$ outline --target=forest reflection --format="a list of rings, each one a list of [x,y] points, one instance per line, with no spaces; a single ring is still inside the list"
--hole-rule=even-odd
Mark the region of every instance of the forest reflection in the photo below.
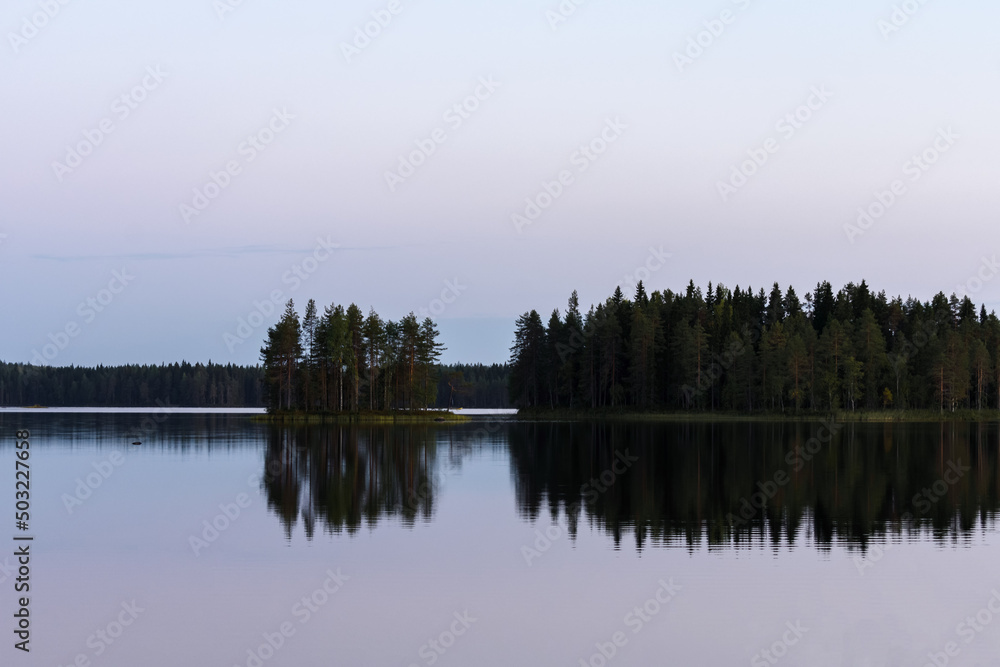
[[[993,529],[997,519],[1000,434],[993,424],[851,424],[829,428],[813,423],[754,423],[678,424],[604,423],[582,424],[525,424],[510,431],[511,460],[516,472],[518,505],[524,517],[535,521],[546,505],[552,518],[562,517],[572,538],[582,513],[588,522],[609,534],[617,547],[628,533],[640,549],[648,545],[777,548],[807,543],[824,550],[836,542],[864,549],[871,540],[892,541],[930,535],[937,542],[967,543],[975,529]],[[605,486],[615,452],[627,450],[637,461]]]
[[[608,536],[616,548],[629,539],[640,549],[655,546],[698,548],[789,548],[804,545],[826,550],[836,543],[864,550],[869,543],[929,538],[941,544],[967,544],[977,531],[994,530],[997,518],[1000,430],[993,424],[848,424],[843,426],[802,423],[497,422],[487,436],[477,424],[453,427],[319,426],[270,430],[264,480],[269,506],[280,518],[288,535],[300,518],[310,540],[319,524],[325,531],[355,533],[362,525],[375,526],[382,518],[395,518],[408,526],[432,520],[442,466],[460,466],[462,458],[485,447],[502,450],[510,461],[517,512],[522,519],[543,526],[558,520],[575,540],[581,521]]]
[[[318,523],[326,532],[354,534],[364,524],[372,528],[383,518],[399,518],[404,525],[413,526],[418,519],[429,521],[433,513],[434,497],[433,473],[436,456],[435,442],[429,429],[420,427],[397,428],[382,426],[369,427],[304,426],[296,428],[269,428],[263,483],[269,508],[279,516],[288,537],[300,516],[307,538],[312,539]]]

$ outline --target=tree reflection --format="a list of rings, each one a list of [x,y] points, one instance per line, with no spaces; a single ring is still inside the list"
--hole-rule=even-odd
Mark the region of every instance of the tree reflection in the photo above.
[[[435,465],[436,447],[428,429],[417,427],[367,426],[304,426],[296,428],[275,427],[269,430],[263,485],[269,508],[276,513],[289,537],[300,516],[307,536],[311,540],[318,525],[327,532],[355,534],[364,523],[373,528],[382,517],[397,517],[404,525],[413,526],[418,518],[429,521],[434,511],[434,485],[432,474]]]
[[[474,424],[439,429],[419,426],[332,426],[275,427],[269,430],[263,485],[270,510],[278,516],[288,537],[300,519],[310,540],[317,531],[356,533],[363,524],[374,528],[382,518],[393,518],[408,526],[432,520],[441,469],[461,470],[464,458],[484,447],[509,454],[517,511],[525,521],[540,521],[546,513],[563,524],[574,540],[583,524],[610,536],[616,548],[628,538],[641,550],[651,545],[696,548],[779,549],[803,546],[825,550],[837,543],[864,550],[871,543],[929,536],[940,544],[967,544],[977,531],[992,530],[997,521],[1000,435],[997,425],[956,423],[934,424],[689,423],[617,422],[507,422],[485,429]]]
[[[534,423],[511,426],[509,437],[519,513],[534,522],[544,506],[575,538],[580,513],[592,525],[609,534],[617,547],[626,533],[631,533],[639,549],[652,544],[719,547],[778,548],[805,543],[827,550],[835,541],[864,549],[873,538],[879,541],[929,533],[938,543],[967,543],[975,530],[995,527],[1000,438],[995,425],[955,423],[939,424],[855,424],[829,428],[807,423],[690,423],[674,424],[598,422],[590,423]],[[626,451],[639,460],[619,475],[608,474],[616,453]]]

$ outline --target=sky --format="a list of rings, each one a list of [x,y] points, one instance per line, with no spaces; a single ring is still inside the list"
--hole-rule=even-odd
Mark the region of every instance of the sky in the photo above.
[[[546,317],[577,289],[584,308],[641,279],[650,291],[720,282],[730,287],[794,286],[801,297],[823,279],[837,287],[864,279],[876,290],[927,300],[939,291],[965,293],[991,310],[1000,306],[996,213],[1000,204],[1000,44],[995,37],[1000,5],[982,0],[846,0],[833,4],[785,0],[504,0],[378,0],[329,3],[312,0],[174,0],[166,4],[116,0],[10,0],[0,12],[0,88],[4,91],[0,129],[0,360],[60,365],[190,362],[256,364],[264,335],[290,297],[298,306],[354,303],[394,320],[412,311],[438,321],[445,362],[505,362],[517,315],[534,308]]]

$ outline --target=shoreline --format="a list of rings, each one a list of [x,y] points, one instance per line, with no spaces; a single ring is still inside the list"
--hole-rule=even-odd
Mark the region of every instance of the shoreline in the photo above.
[[[1000,410],[965,410],[941,413],[936,411],[918,410],[878,411],[848,411],[804,413],[675,412],[635,412],[606,409],[572,410],[520,410],[510,418],[519,421],[616,421],[680,423],[773,422],[801,423],[831,420],[835,422],[848,423],[967,423],[1000,422]]]
[[[493,416],[512,422],[538,422],[561,421],[595,422],[604,421],[682,423],[731,423],[748,422],[805,423],[831,420],[840,423],[975,423],[1000,422],[1000,410],[964,410],[943,413],[929,410],[807,412],[795,413],[766,412],[752,413],[728,412],[663,412],[604,409],[571,410],[565,409],[537,409],[495,412],[489,408],[466,413],[443,410],[314,413],[297,412],[267,412],[260,408],[120,407],[47,407],[8,406],[0,408],[0,413],[17,414],[223,414],[248,417],[256,423],[287,424],[352,423],[445,424],[459,424]]]
[[[429,410],[425,411],[356,412],[320,413],[288,412],[271,412],[252,416],[252,421],[260,423],[280,424],[362,423],[423,424],[449,424],[464,423],[470,421],[469,417],[447,411]]]

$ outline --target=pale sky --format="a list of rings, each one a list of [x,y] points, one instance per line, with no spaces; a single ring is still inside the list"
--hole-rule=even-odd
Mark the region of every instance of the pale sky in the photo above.
[[[153,3],[118,0],[10,0],[0,12],[0,87],[4,91],[0,146],[0,281],[5,312],[0,359],[28,363],[50,343],[50,365],[203,361],[256,363],[274,291],[279,302],[355,303],[391,319],[424,309],[439,322],[448,361],[505,361],[516,315],[533,308],[546,315],[577,289],[585,306],[644,276],[649,290],[721,281],[728,286],[794,285],[801,295],[825,278],[836,287],[865,278],[873,288],[924,299],[968,283],[996,253],[1000,140],[1000,4],[983,0],[797,2],[790,0],[575,0],[521,0],[353,1],[193,0]],[[973,284],[973,301],[1000,304],[999,279]],[[855,230],[861,207],[882,214]]]

